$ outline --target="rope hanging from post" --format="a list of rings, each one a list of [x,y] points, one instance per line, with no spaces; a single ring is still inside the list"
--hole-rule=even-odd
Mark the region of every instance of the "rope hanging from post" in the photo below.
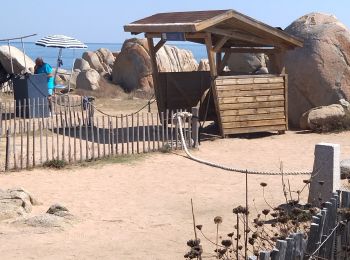
[[[186,143],[183,132],[183,121],[181,121],[185,118],[192,117],[191,113],[187,112],[180,112],[174,114],[174,118],[176,118],[181,139],[182,144],[185,151],[185,152],[189,158],[199,163],[207,165],[213,167],[233,172],[240,173],[255,175],[307,175],[311,175],[312,173],[313,172],[303,171],[298,171],[282,173],[282,172],[257,171],[253,170],[241,169],[222,165],[212,162],[201,159],[194,156],[190,153],[186,144]]]

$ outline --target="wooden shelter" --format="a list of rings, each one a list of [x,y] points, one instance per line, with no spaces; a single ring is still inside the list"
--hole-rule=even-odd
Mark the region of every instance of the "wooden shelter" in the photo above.
[[[303,46],[302,41],[286,33],[281,29],[272,27],[233,10],[218,10],[216,11],[206,11],[162,13],[145,18],[124,26],[124,30],[133,34],[145,33],[148,42],[153,68],[153,77],[156,97],[159,111],[190,108],[192,106],[200,106],[200,116],[202,120],[211,119],[217,120],[222,137],[233,134],[269,131],[284,131],[288,129],[288,98],[287,93],[288,80],[280,58],[283,53],[294,48]],[[205,44],[207,51],[210,68],[210,72],[159,73],[157,68],[156,53],[167,41],[182,41]],[[224,71],[228,59],[232,53],[264,53],[268,55],[270,63],[270,74],[260,75],[234,75]],[[154,38],[160,39],[155,45]]]

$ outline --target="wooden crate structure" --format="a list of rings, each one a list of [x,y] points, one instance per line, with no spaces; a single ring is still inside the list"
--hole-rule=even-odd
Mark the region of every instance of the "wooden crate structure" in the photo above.
[[[288,34],[279,28],[275,28],[233,10],[212,10],[210,11],[178,12],[156,14],[134,22],[124,26],[124,30],[133,34],[145,33],[147,39],[153,70],[153,77],[155,93],[159,112],[163,112],[169,109],[188,109],[188,104],[196,105],[199,109],[202,120],[213,119],[218,122],[221,136],[225,137],[231,134],[249,133],[267,131],[277,131],[282,132],[288,129],[287,92],[288,78],[281,58],[287,51],[303,46],[303,42],[299,39]],[[164,75],[159,75],[156,56],[157,52],[168,41],[188,41],[205,45],[207,52],[210,69],[208,84],[197,83],[193,84],[184,83],[183,87],[164,81]],[[232,53],[263,53],[269,56],[269,75],[228,75],[224,70]],[[215,115],[207,118],[207,110],[213,110]],[[166,93],[177,93],[181,95],[169,95]],[[160,39],[155,45],[154,39]],[[199,98],[198,93],[203,94]],[[202,80],[202,76],[197,79]]]
[[[287,77],[284,75],[258,75],[254,76],[234,76],[218,77],[215,81],[215,90],[218,103],[219,117],[221,120],[222,130],[224,135],[256,132],[275,131],[284,131],[288,129],[288,123],[287,102],[288,98],[287,91]]]

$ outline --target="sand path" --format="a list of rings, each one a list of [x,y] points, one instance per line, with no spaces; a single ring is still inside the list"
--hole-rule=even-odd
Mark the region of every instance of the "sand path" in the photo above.
[[[26,229],[0,224],[0,245],[1,259],[183,259],[183,255],[187,249],[186,241],[193,237],[190,203],[190,198],[194,199],[197,222],[204,225],[205,233],[213,238],[215,234],[214,217],[218,215],[223,216],[222,235],[231,232],[233,223],[232,208],[244,203],[244,175],[231,173],[201,165],[176,154],[153,154],[128,164],[114,164],[84,168],[77,167],[72,169],[57,171],[42,169],[0,176],[0,187],[4,189],[21,186],[34,194],[44,205],[34,207],[32,215],[42,213],[52,204],[58,202],[64,205],[80,219],[79,223],[63,231],[49,231],[27,228]],[[229,139],[204,142],[195,155],[230,165],[266,170],[278,170],[280,161],[284,161],[285,170],[312,169],[314,145],[320,142],[331,142],[341,144],[341,158],[350,157],[350,132],[326,135],[310,134],[297,134],[289,131],[286,135],[277,135],[254,139]],[[261,210],[266,207],[259,184],[263,181],[268,183],[267,196],[270,203],[276,205],[283,202],[280,176],[249,176],[249,201],[255,200],[256,207]],[[305,176],[290,177],[292,189],[299,189]]]

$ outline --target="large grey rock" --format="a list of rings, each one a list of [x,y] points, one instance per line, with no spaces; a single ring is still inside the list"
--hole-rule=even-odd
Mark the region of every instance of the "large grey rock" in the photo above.
[[[300,129],[311,130],[329,131],[338,129],[346,124],[345,120],[347,120],[346,111],[342,105],[338,104],[334,104],[329,106],[323,106],[311,109],[303,114],[300,120]]]
[[[4,191],[0,190],[0,221],[2,220],[19,217],[31,212],[33,205],[37,205],[40,203],[29,193],[20,187],[16,189],[11,189]]]
[[[91,68],[92,69],[93,69],[100,73],[104,73],[106,72],[102,64],[99,59],[98,55],[94,52],[88,51],[83,53],[82,58],[88,62]]]
[[[31,70],[34,71],[34,68],[35,64],[33,60],[22,52],[22,51],[13,46],[10,46],[10,51],[8,47],[9,46],[2,45],[4,46],[0,46],[0,62],[3,67],[6,71],[8,73],[12,73],[11,68],[11,57],[12,57],[13,66],[15,74],[19,74],[25,70],[25,62],[26,64],[27,70]],[[11,51],[11,55],[10,54]]]
[[[97,71],[93,69],[88,69],[90,70],[80,72],[77,77],[76,82],[76,88],[80,89],[89,90],[98,90],[100,86],[99,83],[100,79],[100,75]]]
[[[112,74],[112,79],[113,83],[121,85],[126,91],[132,91],[138,89],[149,91],[153,88],[152,73],[152,67],[147,40],[145,39],[130,39],[125,41],[121,50],[114,63]],[[156,57],[158,70],[162,72],[172,72],[193,71],[197,71],[198,65],[191,52],[187,50],[183,50],[173,46],[163,46],[158,52]]]
[[[152,66],[150,58],[148,51],[148,45],[146,39],[131,39],[125,41],[122,48],[120,53],[116,59],[113,67],[112,76],[112,81],[113,83],[121,85],[123,89],[129,92],[135,90],[139,88],[143,89],[147,91],[153,88],[152,75]]]
[[[336,17],[331,15],[318,13],[310,13],[298,19],[285,29],[286,32],[304,40],[304,47],[287,52],[285,59],[285,63],[289,79],[289,118],[292,126],[297,126],[299,122],[301,115],[312,108],[320,106],[325,106],[337,103],[341,99],[350,100],[350,34],[348,29],[345,25],[338,21]]]
[[[89,61],[88,63],[85,59],[79,58],[75,60],[73,69],[75,70],[77,69],[81,71],[85,71],[90,69],[91,68],[89,64]]]
[[[265,55],[263,54],[259,54],[239,53],[232,53],[229,58],[227,64],[229,68],[233,73],[240,74],[249,74],[266,71],[268,72],[267,67],[267,59]]]

